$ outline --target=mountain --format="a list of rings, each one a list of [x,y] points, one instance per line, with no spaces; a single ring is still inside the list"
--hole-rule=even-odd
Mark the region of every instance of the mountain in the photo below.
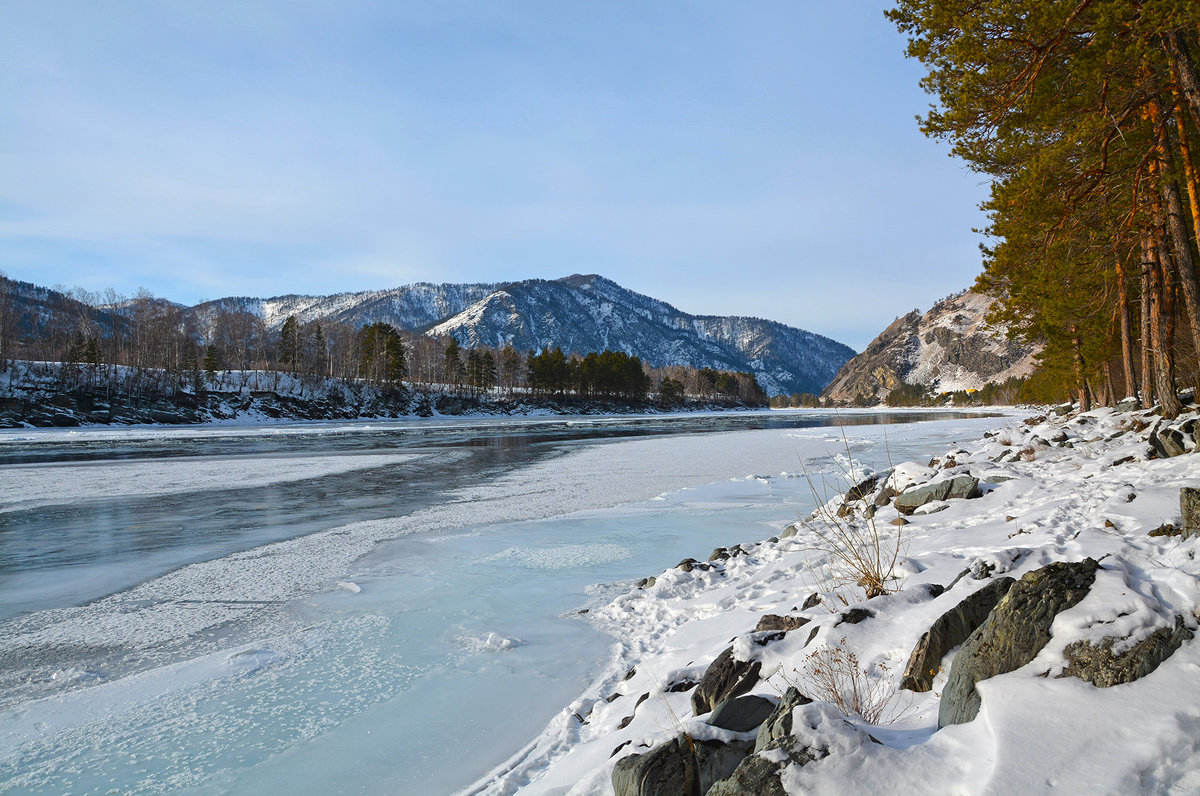
[[[936,393],[983,388],[985,384],[1002,382],[1012,377],[1024,378],[1033,371],[1035,357],[1041,350],[1040,345],[1022,345],[1006,338],[1006,327],[989,325],[985,317],[996,301],[995,297],[970,291],[965,291],[938,302],[924,315],[915,310],[894,321],[861,353],[845,364],[822,393],[822,398],[838,403],[877,402],[901,384],[926,386]]]
[[[558,346],[565,351],[582,353],[612,349],[638,356],[652,366],[679,365],[754,372],[768,395],[819,391],[854,353],[849,347],[820,335],[759,318],[689,315],[662,301],[630,291],[597,275],[574,275],[556,280],[532,280],[495,284],[418,284],[387,290],[320,296],[288,295],[265,299],[227,297],[192,308],[203,321],[220,309],[240,309],[259,315],[270,329],[279,328],[289,314],[302,321],[332,320],[358,326],[382,320],[400,329],[436,336],[452,336],[464,345],[513,346],[522,351]]]

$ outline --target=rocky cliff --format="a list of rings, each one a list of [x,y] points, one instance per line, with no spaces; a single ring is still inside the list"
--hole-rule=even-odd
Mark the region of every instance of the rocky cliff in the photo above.
[[[980,389],[988,383],[999,383],[1013,377],[1024,378],[1032,372],[1040,346],[1020,344],[1006,338],[1007,328],[988,324],[986,317],[996,299],[992,296],[966,291],[938,302],[925,314],[915,310],[895,320],[866,349],[843,366],[822,393],[822,398],[838,403],[877,402],[902,384],[925,386],[935,393]]]

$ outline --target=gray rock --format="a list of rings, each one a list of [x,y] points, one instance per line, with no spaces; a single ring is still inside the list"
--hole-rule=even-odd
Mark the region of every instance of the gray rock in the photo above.
[[[1147,440],[1156,454],[1160,458],[1170,458],[1181,455],[1190,451],[1193,444],[1190,435],[1186,436],[1180,429],[1166,425],[1161,419],[1150,432]]]
[[[853,502],[865,499],[872,492],[873,492],[881,477],[879,474],[873,474],[852,487],[846,492],[843,499],[845,503]]]
[[[728,560],[731,556],[727,549],[723,547],[715,548],[713,552],[707,559],[709,562],[721,560],[719,561]]]
[[[901,682],[901,687],[916,692],[929,692],[942,659],[951,649],[963,643],[985,619],[1016,580],[1010,577],[1003,577],[996,580],[965,598],[935,621],[927,632],[922,635],[911,654]]]
[[[1200,489],[1191,487],[1183,487],[1180,492],[1181,524],[1184,538],[1200,534]]]
[[[959,498],[974,498],[980,495],[978,478],[963,474],[954,477],[929,483],[909,489],[896,497],[895,506],[902,514],[911,515],[916,508],[931,502]]]
[[[1074,410],[1074,405],[1070,403],[1065,403],[1053,407],[1051,411],[1056,415],[1063,416],[1070,414]]]
[[[1031,661],[1050,639],[1050,626],[1058,613],[1078,603],[1089,591],[1099,565],[1094,559],[1088,558],[1077,563],[1057,562],[1028,573],[1013,585],[984,621],[968,638],[954,660],[939,708],[939,727],[972,721],[978,713],[981,703],[975,684],[996,675],[1012,671]]]
[[[696,740],[686,735],[681,735],[645,753],[629,755],[618,760],[614,767],[611,780],[616,796],[704,796],[715,782],[729,776],[745,758],[752,746],[748,741],[725,742]]]
[[[805,617],[784,616],[772,614],[766,614],[760,618],[755,627],[755,631],[791,631],[808,624],[811,620]]]
[[[798,740],[791,734],[794,709],[799,706],[809,704],[810,700],[793,687],[789,687],[772,713],[760,727],[752,753],[743,760],[729,777],[714,784],[706,796],[784,796],[785,792],[779,776],[786,766],[793,764],[802,766],[826,756],[828,752],[804,747],[798,748]],[[781,749],[785,756],[784,762],[775,762],[759,755],[762,752],[774,752]]]
[[[1114,407],[1117,412],[1129,412],[1137,409],[1139,405],[1138,399],[1135,397],[1127,397],[1118,402]]]
[[[843,612],[835,626],[843,624],[857,624],[869,618],[873,618],[875,615],[872,611],[860,607],[856,607]]]
[[[710,711],[718,704],[726,700],[746,693],[759,681],[760,661],[743,662],[735,660],[732,646],[721,653],[706,670],[699,685],[691,697],[691,704],[695,715],[701,715]]]
[[[782,766],[755,754],[744,758],[728,778],[716,782],[705,796],[786,796],[780,777]]]
[[[792,732],[793,712],[794,708],[803,705],[809,704],[813,701],[804,695],[794,686],[789,686],[771,713],[764,721],[759,728],[754,747],[755,752],[762,751],[774,742],[790,736]]]
[[[1097,646],[1084,639],[1066,646],[1064,654],[1069,664],[1059,677],[1075,676],[1088,681],[1099,687],[1106,687],[1131,682],[1145,676],[1153,671],[1185,641],[1193,637],[1193,633],[1184,626],[1182,617],[1177,617],[1174,628],[1161,627],[1123,653],[1114,653],[1111,646],[1120,639],[1106,636]]]
[[[707,721],[709,725],[737,732],[746,732],[758,728],[774,712],[775,702],[765,697],[754,695],[746,695],[724,701],[713,710]]]
[[[802,610],[808,610],[820,604],[821,600],[818,593],[812,593],[806,598],[805,602],[801,605]]]

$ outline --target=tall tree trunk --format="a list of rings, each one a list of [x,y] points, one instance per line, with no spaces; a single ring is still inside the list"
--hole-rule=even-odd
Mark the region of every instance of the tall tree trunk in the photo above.
[[[1200,125],[1200,77],[1193,62],[1182,33],[1177,30],[1164,35],[1164,43],[1171,65],[1173,75],[1198,125]]]
[[[1175,116],[1179,138],[1180,158],[1183,164],[1185,181],[1189,200],[1189,209],[1191,214],[1193,236],[1200,236],[1200,186],[1191,153],[1186,126],[1183,113],[1179,112]]]
[[[1172,271],[1178,278],[1189,320],[1189,327],[1196,355],[1200,358],[1200,285],[1191,253],[1191,243],[1180,199],[1178,184],[1173,177],[1173,158],[1164,124],[1157,124],[1157,169],[1163,208],[1166,214],[1166,230],[1173,256],[1168,258],[1164,252],[1160,252],[1160,264],[1164,272],[1163,289],[1169,292],[1173,284]],[[1151,115],[1157,116],[1152,102]]]
[[[1092,402],[1089,386],[1084,375],[1084,363],[1082,353],[1081,341],[1076,327],[1072,325],[1071,329],[1075,377],[1079,403],[1081,412],[1090,411]]]
[[[1142,259],[1140,271],[1141,291],[1140,302],[1141,372],[1141,389],[1140,402],[1142,407],[1147,408],[1154,405],[1154,389],[1153,328],[1153,298],[1155,277],[1155,264],[1153,258],[1153,245],[1148,232],[1144,232],[1142,243]]]
[[[1099,405],[1104,406],[1111,406],[1116,402],[1115,397],[1115,391],[1112,379],[1110,364],[1106,361],[1102,367],[1103,381],[1101,394],[1098,400]]]
[[[1162,260],[1169,255],[1163,237],[1163,231],[1157,228],[1153,234],[1158,238],[1157,245],[1152,248],[1151,287],[1151,305],[1152,341],[1155,363],[1156,389],[1164,418],[1173,419],[1181,413],[1182,406],[1176,394],[1173,352],[1173,326],[1174,304],[1170,280],[1170,265]]]
[[[1134,372],[1131,326],[1131,312],[1128,293],[1128,279],[1125,263],[1117,261],[1117,275],[1119,299],[1118,304],[1124,384],[1124,393],[1122,397],[1138,394]]]

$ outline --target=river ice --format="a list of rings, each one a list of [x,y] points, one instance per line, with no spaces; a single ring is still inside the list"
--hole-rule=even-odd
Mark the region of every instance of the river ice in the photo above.
[[[713,547],[771,537],[814,505],[806,473],[836,478],[845,453],[872,464],[925,456],[996,425],[994,417],[845,428],[786,428],[558,442],[534,457],[482,473],[478,482],[449,484],[438,499],[391,516],[376,516],[210,558],[194,560],[97,599],[16,613],[0,629],[0,791],[30,793],[446,793],[465,786],[513,754],[613,659],[612,639],[592,628],[582,610],[597,606],[687,556],[703,559]],[[440,454],[427,444],[415,452],[293,458],[273,477],[319,479],[335,473],[363,479],[395,472],[394,490],[403,490],[410,471]],[[121,478],[92,475],[109,465],[48,466],[69,481],[60,493],[23,474],[6,494],[16,518],[27,501],[50,501],[58,509],[84,506],[95,483],[120,484]],[[214,493],[268,475],[269,465],[243,458],[229,464],[188,459],[188,484]],[[71,575],[49,569],[38,576],[51,580]],[[114,466],[155,470],[152,461]],[[16,466],[0,471],[26,473],[39,468]],[[162,476],[163,490],[179,482]]]

